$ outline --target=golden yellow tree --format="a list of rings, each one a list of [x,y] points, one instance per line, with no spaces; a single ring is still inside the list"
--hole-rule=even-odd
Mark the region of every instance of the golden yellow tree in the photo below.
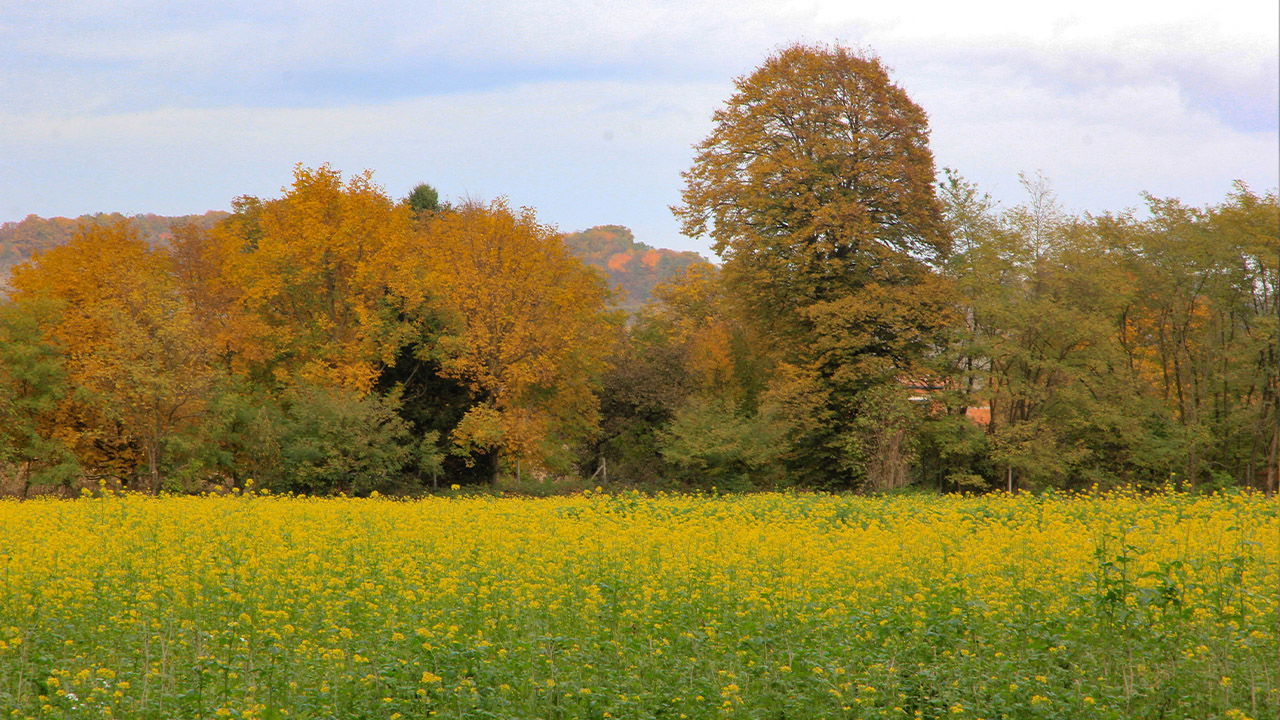
[[[387,293],[388,267],[399,259],[388,256],[388,247],[403,249],[412,224],[408,207],[392,201],[366,171],[344,182],[339,172],[326,165],[316,169],[296,167],[293,182],[280,199],[264,201],[250,196],[236,200],[234,216],[214,230],[223,280],[204,289],[212,294],[231,287],[238,296],[227,324],[242,364],[268,373],[278,381],[298,380],[368,391],[380,362],[388,361],[402,342]],[[202,249],[192,247],[192,257],[199,260]]]
[[[86,392],[62,409],[65,424],[76,426],[81,454],[120,444],[138,444],[145,460],[145,487],[158,490],[164,441],[198,417],[213,379],[211,345],[176,282],[168,254],[148,247],[131,223],[122,222],[83,229],[70,243],[50,250],[15,270],[12,281],[15,301],[49,297],[59,303],[62,312],[43,331],[68,354],[67,368],[70,382]],[[108,458],[87,457],[84,464],[91,467]]]
[[[175,279],[202,327],[223,368],[230,370],[237,351],[244,343],[249,333],[242,327],[247,317],[238,307],[240,294],[227,275],[227,257],[224,244],[226,233],[215,233],[212,229],[189,223],[173,227],[168,250],[171,258]]]
[[[740,309],[726,290],[719,270],[709,263],[699,262],[688,267],[682,274],[653,288],[654,302],[645,308],[640,321],[652,327],[681,349],[685,367],[696,393],[715,395],[737,402],[754,393],[761,365],[755,351],[760,349],[750,334],[750,329],[741,320]]]
[[[402,264],[395,292],[411,302],[430,291],[447,316],[448,327],[436,343],[442,374],[466,383],[479,399],[452,434],[456,452],[495,451],[509,461],[523,461],[542,468],[559,469],[566,465],[574,445],[596,429],[599,411],[594,391],[615,335],[606,305],[609,294],[602,277],[569,254],[555,228],[539,223],[531,209],[513,210],[500,199],[487,205],[471,203],[432,218],[420,242],[423,271]]]

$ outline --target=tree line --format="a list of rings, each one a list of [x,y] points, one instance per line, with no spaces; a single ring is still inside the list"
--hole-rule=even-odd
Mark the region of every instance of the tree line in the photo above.
[[[128,221],[85,226],[73,240],[15,268],[0,313],[0,472],[16,490],[104,481],[148,491],[189,491],[247,483],[290,492],[407,492],[505,477],[589,477],[652,487],[894,489],[914,484],[946,491],[1131,485],[1203,488],[1243,485],[1275,491],[1278,478],[1280,203],[1239,184],[1220,204],[1200,208],[1149,196],[1145,210],[1074,217],[1061,210],[1043,179],[1023,177],[1027,202],[1005,210],[955,172],[936,173],[925,114],[891,79],[878,58],[837,46],[796,45],[779,51],[737,83],[686,173],[678,216],[687,235],[709,238],[722,263],[692,265],[630,318],[617,310],[603,276],[570,255],[558,231],[505,202],[444,204],[429,185],[395,201],[365,173],[346,179],[332,167],[300,168],[279,199],[239,198],[220,223],[176,227],[168,245],[151,248]]]

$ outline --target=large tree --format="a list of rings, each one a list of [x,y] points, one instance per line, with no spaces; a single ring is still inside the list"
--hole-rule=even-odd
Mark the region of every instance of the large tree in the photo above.
[[[114,441],[139,446],[146,464],[143,487],[152,491],[160,489],[166,444],[194,424],[202,411],[214,379],[212,347],[175,278],[171,258],[166,252],[148,247],[132,223],[123,222],[86,227],[68,244],[47,251],[31,263],[17,268],[13,276],[14,299],[19,302],[57,302],[62,312],[45,319],[43,333],[67,354],[67,373],[82,397],[64,399],[63,418],[70,427],[80,426],[81,461],[87,466],[100,465],[101,457],[83,456],[90,444],[100,451],[105,442]]]
[[[675,209],[687,235],[709,235],[731,281],[741,286],[754,309],[779,331],[794,330],[805,305],[835,299],[870,282],[901,282],[920,273],[922,261],[934,259],[947,248],[938,203],[934,193],[934,161],[928,146],[927,115],[891,80],[880,60],[845,48],[795,45],[770,57],[758,70],[736,82],[737,91],[714,116],[715,128],[699,146],[693,167],[684,174],[683,206]]]
[[[393,202],[367,171],[343,181],[341,173],[327,165],[312,169],[296,166],[293,183],[281,198],[268,200],[242,196],[235,203],[236,213],[213,231],[213,247],[206,249],[189,237],[178,245],[185,280],[192,276],[198,282],[186,292],[220,301],[229,287],[231,302],[226,318],[210,321],[212,333],[229,332],[231,351],[243,366],[281,383],[300,381],[367,391],[375,381],[380,363],[389,361],[405,340],[386,287],[389,269],[400,262],[411,227],[409,207]],[[214,262],[216,283],[201,283],[201,263]]]
[[[418,307],[428,299],[442,316],[444,325],[425,350],[443,377],[463,384],[476,400],[451,432],[455,454],[490,457],[494,474],[503,462],[514,466],[565,470],[576,445],[598,430],[598,403],[595,392],[615,335],[613,315],[606,310],[609,293],[602,276],[570,255],[555,228],[539,223],[531,209],[513,210],[502,200],[485,205],[469,203],[432,217],[416,242],[416,261],[400,263],[391,286],[407,308]]]
[[[832,419],[816,425],[808,418],[795,418],[793,468],[816,481],[841,485],[878,481],[881,449],[901,444],[880,435],[902,436],[905,397],[895,389],[903,378],[921,373],[918,362],[931,350],[939,329],[949,321],[947,287],[932,270],[937,260],[948,252],[948,241],[934,189],[935,166],[928,145],[927,115],[889,77],[879,59],[842,47],[794,45],[772,55],[757,71],[736,81],[736,92],[714,116],[714,130],[699,146],[676,212],[687,235],[709,235],[723,260],[726,282],[780,362],[775,384],[777,402]],[[902,461],[886,472],[901,483]]]

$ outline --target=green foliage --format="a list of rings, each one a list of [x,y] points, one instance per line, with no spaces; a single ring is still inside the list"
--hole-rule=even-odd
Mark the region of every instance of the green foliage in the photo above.
[[[344,492],[361,496],[375,490],[384,492],[399,489],[405,484],[404,469],[411,461],[424,459],[403,421],[396,415],[394,402],[375,396],[363,396],[348,390],[312,387],[291,388],[282,398],[281,413],[265,434],[269,450],[278,452],[279,468],[268,485],[276,490],[309,493]]]
[[[917,478],[922,484],[934,486],[940,491],[982,490],[991,488],[996,473],[990,462],[990,440],[984,429],[962,414],[942,413],[921,421],[918,438],[920,449],[917,460]]]
[[[602,378],[600,439],[584,466],[589,470],[629,482],[660,483],[664,478],[666,469],[661,456],[658,434],[690,392],[693,381],[688,371],[685,354],[669,335],[642,316],[639,321],[625,330],[612,364]]]
[[[854,374],[856,381],[846,386],[835,385],[813,368],[783,364],[762,403],[783,424],[783,455],[789,480],[799,485],[832,490],[892,491],[911,483],[910,468],[915,459],[918,426],[922,409],[909,402],[904,388],[897,381],[868,382],[862,375]]]
[[[423,216],[437,212],[441,209],[438,191],[429,184],[421,183],[416,186],[404,200],[416,216]]]
[[[1045,180],[1024,178],[1028,202],[999,215],[976,188],[952,172],[943,187],[947,225],[959,242],[945,269],[961,292],[964,326],[938,360],[950,386],[940,402],[950,408],[990,407],[988,463],[966,463],[991,484],[1010,489],[1130,485],[1158,488],[1172,477],[1191,485],[1218,486],[1226,478],[1264,488],[1276,479],[1276,332],[1280,211],[1274,195],[1259,197],[1241,188],[1219,206],[1195,210],[1174,201],[1149,199],[1150,219],[1124,215],[1076,220],[1061,212]],[[924,466],[943,466],[946,441],[932,443]]]
[[[461,421],[468,411],[477,401],[475,394],[463,383],[441,376],[439,359],[433,353],[435,336],[441,326],[427,311],[411,319],[420,332],[419,338],[403,346],[394,361],[383,367],[374,389],[379,394],[398,397],[397,413],[409,426],[414,436],[423,438],[418,460],[412,461],[411,474],[426,481],[433,486],[438,486],[441,476],[447,476],[449,484],[471,484],[490,481],[493,458],[481,451],[471,457],[448,452],[447,436]]]
[[[24,490],[31,485],[70,485],[80,469],[74,453],[58,435],[58,428],[53,417],[60,403],[74,391],[67,378],[64,355],[57,346],[44,337],[40,329],[61,311],[61,304],[55,301],[35,299],[25,302],[0,301],[0,475],[14,474]]]
[[[245,388],[229,388],[217,399],[207,421],[203,441],[184,472],[190,474],[197,470],[214,471],[242,486],[248,479],[274,492],[365,495],[376,490],[383,493],[412,490],[440,469],[440,457],[435,433],[414,437],[405,421],[396,414],[396,398],[361,394],[350,389],[302,385],[288,388],[278,396],[270,396]]]
[[[677,411],[670,424],[659,433],[658,440],[663,458],[671,469],[674,477],[692,486],[707,487],[712,486],[726,490],[746,490],[776,487],[782,480],[778,465],[781,439],[784,431],[782,424],[769,412],[747,415],[740,413],[721,399],[695,397]]]

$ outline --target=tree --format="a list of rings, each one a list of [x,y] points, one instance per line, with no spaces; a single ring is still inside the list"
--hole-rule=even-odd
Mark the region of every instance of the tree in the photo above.
[[[1060,210],[1044,178],[1022,178],[1028,201],[999,214],[977,189],[952,173],[944,187],[947,222],[958,248],[947,260],[946,271],[958,288],[966,321],[948,355],[953,383],[939,397],[950,413],[985,404],[990,412],[983,443],[944,419],[932,422],[925,441],[931,455],[926,469],[936,478],[982,475],[988,483],[1009,489],[1124,484],[1159,488],[1172,479],[1181,485],[1216,487],[1235,482],[1267,488],[1277,450],[1275,413],[1276,241],[1278,211],[1274,195],[1260,197],[1239,186],[1223,205],[1192,209],[1177,201],[1148,198],[1149,218],[1138,218],[1132,213],[1073,219]]]
[[[776,53],[751,75],[735,81],[737,91],[714,116],[714,132],[698,146],[693,167],[684,174],[683,206],[674,209],[688,236],[710,235],[731,283],[738,286],[752,309],[776,334],[805,330],[800,310],[811,303],[834,299],[871,281],[909,283],[948,248],[933,184],[935,174],[925,114],[889,77],[880,60],[840,47],[794,45]]]
[[[422,217],[439,211],[441,207],[438,190],[426,183],[419,183],[404,200],[415,216]]]
[[[890,79],[880,60],[840,47],[794,45],[775,54],[751,75],[736,80],[736,92],[715,115],[713,133],[699,145],[676,212],[687,235],[709,235],[722,259],[727,288],[780,365],[771,390],[780,406],[821,414],[831,421],[815,425],[809,417],[791,416],[792,469],[811,482],[841,486],[896,484],[905,477],[906,450],[891,464],[867,448],[902,448],[903,419],[909,415],[905,394],[888,388],[924,371],[920,362],[939,347],[945,327],[952,321],[948,286],[933,270],[950,248],[933,185],[935,175],[925,113]]]
[[[409,465],[438,466],[438,456],[434,455],[434,435],[415,440],[407,423],[396,414],[396,398],[362,393],[349,388],[294,384],[275,394],[256,392],[227,393],[219,399],[215,427],[210,428],[228,456],[222,461],[228,473],[254,479],[258,485],[273,491],[312,494],[391,492],[403,491],[415,485],[408,473]]]
[[[661,455],[671,469],[673,477],[693,486],[714,487],[725,490],[746,490],[771,488],[778,484],[779,478],[775,472],[784,426],[774,421],[770,412],[761,412],[748,416],[740,413],[722,398],[695,397],[677,411],[672,420],[658,435]]]
[[[636,323],[649,326],[682,352],[684,371],[695,394],[723,396],[739,407],[750,406],[760,390],[762,368],[758,359],[758,343],[748,323],[744,322],[724,284],[722,274],[712,264],[701,262],[689,266],[685,271],[668,282],[657,285],[653,292],[655,299],[641,314]]]
[[[392,201],[366,171],[344,182],[339,172],[326,165],[316,169],[296,167],[293,183],[281,198],[267,201],[249,197],[237,199],[235,214],[215,230],[224,286],[236,289],[235,317],[229,324],[235,331],[237,363],[281,384],[297,378],[313,383],[368,390],[375,380],[379,363],[389,362],[404,341],[403,330],[386,288],[390,268],[401,262],[411,226],[408,208]]]
[[[238,350],[242,348],[250,329],[246,326],[247,314],[240,307],[241,292],[228,275],[229,260],[241,250],[237,242],[234,247],[228,247],[226,231],[215,233],[212,229],[188,222],[173,225],[168,249],[177,283],[220,361],[224,370],[231,370]]]
[[[1259,197],[1242,184],[1219,206],[1191,208],[1176,200],[1148,197],[1150,218],[1142,221],[1127,216],[1102,218],[1097,232],[1107,240],[1113,254],[1126,260],[1135,290],[1117,330],[1128,363],[1168,408],[1184,445],[1178,475],[1193,484],[1238,482],[1274,488],[1280,442],[1276,417],[1280,382],[1277,359],[1277,322],[1280,312],[1277,234],[1280,227],[1280,206],[1274,193]]]
[[[15,473],[24,497],[31,485],[69,485],[79,472],[78,462],[63,438],[63,429],[57,426],[56,411],[72,391],[67,377],[65,357],[59,348],[45,337],[41,328],[52,323],[61,309],[56,301],[38,299],[25,302],[0,302],[0,474]]]
[[[695,262],[681,274],[653,288],[654,300],[642,308],[623,332],[618,355],[605,376],[602,396],[602,440],[596,451],[619,478],[660,480],[669,468],[662,458],[666,455],[689,482],[726,485],[709,474],[699,480],[693,477],[702,470],[685,461],[692,456],[674,448],[673,441],[690,439],[720,410],[728,408],[717,428],[731,434],[744,427],[754,427],[755,398],[760,393],[763,369],[747,326],[739,319],[722,283],[721,273],[710,263]],[[747,450],[748,445],[737,444],[723,449]],[[729,464],[723,457],[716,467]]]
[[[416,307],[426,298],[447,317],[446,326],[432,342],[442,375],[465,383],[477,400],[451,432],[455,452],[471,455],[493,450],[494,473],[502,460],[550,470],[565,470],[576,446],[597,429],[598,403],[594,393],[611,348],[615,317],[605,309],[609,293],[601,276],[568,254],[556,229],[538,222],[532,210],[513,211],[501,200],[486,205],[470,204],[437,215],[428,223],[414,253],[423,263],[402,263],[392,287],[407,307]]]
[[[163,251],[150,248],[130,222],[84,228],[71,242],[40,255],[32,263],[16,269],[13,279],[16,301],[47,299],[61,303],[62,312],[45,327],[46,334],[67,352],[69,377],[88,397],[78,400],[90,434],[124,439],[139,444],[146,464],[145,487],[159,490],[165,443],[199,418],[213,377],[211,346],[174,277],[170,257]]]

